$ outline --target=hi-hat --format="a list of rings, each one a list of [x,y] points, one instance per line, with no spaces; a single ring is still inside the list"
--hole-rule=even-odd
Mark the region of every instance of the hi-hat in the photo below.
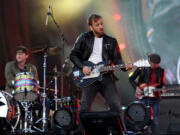
[[[53,55],[57,55],[61,52],[61,48],[57,47],[48,46],[50,47],[39,48],[32,50],[31,53],[41,53],[46,54],[50,56]]]

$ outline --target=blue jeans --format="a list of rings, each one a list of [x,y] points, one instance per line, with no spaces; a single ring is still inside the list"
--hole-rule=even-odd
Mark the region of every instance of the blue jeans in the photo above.
[[[160,99],[156,98],[144,98],[146,99],[141,99],[140,102],[147,106],[148,106],[152,107],[153,111],[153,121],[151,126],[152,130],[152,134],[155,135],[159,134],[158,133],[159,125],[159,119],[160,105]]]

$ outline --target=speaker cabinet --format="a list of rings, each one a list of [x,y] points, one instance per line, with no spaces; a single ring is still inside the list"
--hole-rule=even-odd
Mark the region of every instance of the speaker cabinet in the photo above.
[[[173,133],[180,134],[180,97],[163,97],[160,103],[160,115],[159,119],[160,129],[160,133],[173,134]]]
[[[94,112],[80,113],[80,118],[86,133],[86,135],[110,135],[108,134],[115,135],[122,135],[124,131],[123,131],[119,115],[117,113],[109,111],[104,111],[102,112]]]

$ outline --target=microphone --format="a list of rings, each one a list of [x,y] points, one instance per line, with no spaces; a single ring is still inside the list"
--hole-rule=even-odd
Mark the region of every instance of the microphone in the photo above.
[[[47,15],[46,18],[45,26],[46,25],[48,25],[48,20],[50,14],[51,16],[50,8],[51,8],[49,4]]]

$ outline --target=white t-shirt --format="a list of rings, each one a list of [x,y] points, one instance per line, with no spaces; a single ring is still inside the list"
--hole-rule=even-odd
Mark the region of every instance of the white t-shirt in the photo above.
[[[95,37],[94,43],[93,50],[88,60],[89,61],[90,61],[95,64],[96,64],[103,61],[102,58],[102,46],[103,38],[97,38]]]

